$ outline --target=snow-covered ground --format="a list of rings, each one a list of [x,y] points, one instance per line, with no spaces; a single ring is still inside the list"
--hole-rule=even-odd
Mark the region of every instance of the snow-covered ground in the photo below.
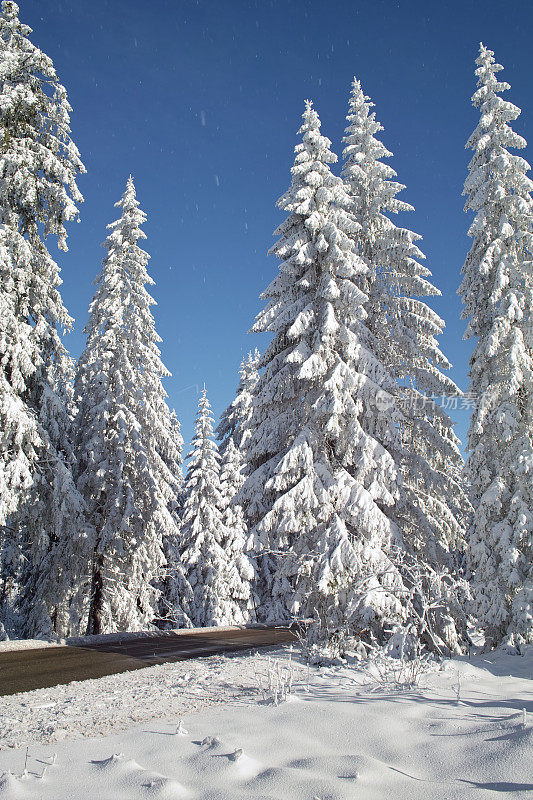
[[[0,800],[15,798],[126,800],[138,798],[209,800],[282,800],[419,799],[533,797],[533,647],[522,656],[495,655],[447,661],[422,676],[416,689],[404,690],[377,683],[358,665],[311,668],[309,685],[306,665],[295,664],[293,689],[288,701],[277,706],[264,702],[257,686],[261,675],[265,687],[269,657],[285,666],[289,653],[288,647],[254,655],[238,655],[181,662],[1,699],[0,751]]]
[[[0,653],[4,652],[21,650],[38,649],[45,647],[59,646],[57,643],[39,639],[19,639],[11,640],[9,639],[4,641],[0,641]]]

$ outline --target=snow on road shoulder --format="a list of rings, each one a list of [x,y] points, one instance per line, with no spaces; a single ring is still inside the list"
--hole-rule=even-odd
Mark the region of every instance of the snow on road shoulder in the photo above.
[[[258,674],[280,674],[283,679],[290,648],[286,647],[253,656],[218,657],[148,668],[141,671],[5,698],[12,721],[3,723],[4,744],[19,744],[19,748],[0,751],[0,798],[26,797],[47,800],[148,798],[210,800],[337,800],[399,798],[403,800],[472,800],[506,795],[515,800],[532,797],[531,758],[533,739],[533,646],[522,656],[493,655],[447,661],[422,675],[418,686],[403,691],[392,681],[376,680],[355,665],[311,668],[308,687],[306,666],[296,664],[291,702],[267,704],[258,690]],[[62,738],[83,737],[82,741],[57,741]]]
[[[33,649],[40,649],[46,647],[52,647],[63,646],[63,643],[59,642],[54,642],[37,639],[9,640],[0,641],[0,653]]]
[[[181,661],[69,684],[1,697],[0,730],[0,749],[17,747],[28,741],[45,743],[86,736],[100,736],[129,727],[137,722],[159,718],[171,718],[215,704],[241,700],[259,695],[256,675],[265,671],[269,656],[263,648],[257,655],[219,655],[206,658]],[[303,675],[306,669],[301,665],[295,664],[296,673]],[[289,647],[279,650],[288,652]],[[274,647],[272,656],[278,651]]]
[[[210,632],[219,632],[241,630],[247,627],[264,627],[260,625],[254,626],[232,625],[230,626],[222,626],[198,628],[186,628],[170,630],[162,630],[156,629],[134,632],[126,632],[111,634],[92,635],[72,637],[55,641],[51,641],[39,639],[9,639],[0,641],[0,653],[14,651],[30,649],[39,649],[44,647],[71,646],[82,646],[90,644],[121,642],[137,639],[158,638],[171,634],[181,636],[201,635]]]
[[[80,636],[68,638],[65,643],[71,646],[82,646],[90,644],[121,642],[137,639],[159,638],[171,635],[174,636],[187,636],[202,635],[206,633],[213,632],[219,633],[229,631],[243,630],[247,627],[253,627],[255,626],[233,625],[226,626],[217,626],[197,628],[184,628],[168,630],[153,629],[142,631]],[[255,627],[263,627],[259,625]]]

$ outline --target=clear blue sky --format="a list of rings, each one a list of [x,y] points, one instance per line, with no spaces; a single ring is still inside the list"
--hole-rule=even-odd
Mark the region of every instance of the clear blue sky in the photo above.
[[[375,103],[386,146],[395,153],[391,162],[406,190],[400,195],[417,209],[398,221],[422,235],[428,265],[443,296],[432,304],[448,323],[441,345],[454,364],[453,378],[465,389],[471,342],[463,342],[458,289],[460,269],[469,245],[461,192],[469,156],[463,145],[479,119],[469,100],[475,88],[474,61],[480,40],[493,49],[512,88],[506,96],[523,110],[514,128],[533,143],[533,88],[531,72],[533,5],[530,0],[423,2],[376,0],[193,0],[91,0],[20,0],[20,18],[34,29],[32,40],[52,58],[71,101],[73,135],[88,171],[78,182],[85,199],[80,224],[70,226],[69,253],[57,256],[62,268],[64,301],[77,323],[66,344],[76,357],[84,346],[82,331],[103,253],[101,245],[130,171],[134,176],[139,200],[148,215],[146,243],[158,306],[154,310],[165,362],[174,375],[165,384],[189,442],[197,399],[195,387],[205,382],[217,416],[233,398],[240,358],[251,347],[265,348],[266,337],[246,335],[261,304],[258,296],[276,272],[276,259],[267,256],[274,228],[283,219],[274,202],[288,187],[297,132],[306,97],[313,100],[334,150],[340,155],[350,82],[355,74]],[[465,412],[453,414],[463,438],[467,421]]]

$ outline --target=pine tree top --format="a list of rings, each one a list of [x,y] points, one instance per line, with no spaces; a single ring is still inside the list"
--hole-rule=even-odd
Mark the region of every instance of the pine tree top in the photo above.
[[[504,81],[499,81],[496,77],[496,73],[501,71],[505,68],[500,64],[496,63],[494,56],[494,51],[489,50],[483,43],[480,43],[479,54],[475,62],[478,66],[474,73],[478,78],[477,84],[479,88],[474,94],[472,98],[473,104],[478,108],[488,96],[499,93],[511,89],[510,84]],[[521,110],[517,109],[518,113],[519,114]]]
[[[256,347],[253,354],[250,350],[247,356],[242,359],[239,370],[240,378],[235,397],[231,403],[224,411],[221,416],[220,422],[216,430],[217,439],[222,442],[221,451],[225,450],[230,437],[238,447],[242,447],[246,442],[250,434],[248,426],[252,408],[253,392],[259,378],[258,369],[260,358],[259,352]]]
[[[508,101],[504,100],[497,95],[511,88],[509,83],[497,80],[496,73],[503,71],[503,66],[495,62],[494,53],[480,43],[480,54],[476,60],[477,68],[474,72],[478,79],[477,88],[472,97],[472,104],[481,111],[482,116],[476,129],[466,146],[488,154],[491,147],[497,146],[502,147],[523,148],[527,144],[524,138],[515,133],[508,124],[517,118],[521,113],[520,108]]]
[[[472,103],[480,112],[479,122],[465,146],[474,151],[462,194],[467,197],[464,211],[473,211],[476,215],[468,233],[475,240],[462,270],[464,278],[458,291],[462,295],[464,306],[462,317],[470,320],[465,336],[479,335],[490,323],[509,277],[507,273],[511,262],[523,265],[518,269],[522,273],[533,252],[533,201],[531,197],[533,183],[527,176],[530,166],[523,157],[511,153],[509,149],[523,149],[527,144],[525,139],[514,132],[509,124],[521,114],[519,107],[500,98],[498,94],[511,88],[508,83],[497,79],[496,74],[504,68],[495,61],[493,52],[481,44],[476,63],[477,89],[472,98]]]
[[[426,258],[416,243],[422,238],[419,234],[394,224],[390,218],[391,213],[412,211],[413,207],[395,196],[406,187],[393,179],[397,175],[393,168],[380,160],[393,155],[375,135],[384,128],[375,118],[372,101],[364,93],[359,80],[354,77],[349,103],[344,141],[346,146],[343,152],[344,164],[341,173],[350,195],[350,204],[348,208],[361,229],[361,235],[357,236],[360,253],[374,268],[376,278],[379,272],[387,273],[390,290],[408,297],[434,296],[441,294],[427,278],[431,276],[430,270],[419,262]],[[432,325],[443,325],[442,321],[432,312]],[[421,317],[427,317],[429,310],[422,313]]]
[[[137,244],[138,240],[148,238],[140,226],[146,222],[147,216],[141,209],[139,202],[136,197],[136,192],[132,176],[130,175],[127,181],[126,189],[121,198],[114,206],[122,209],[120,217],[115,221],[106,226],[111,232],[104,243],[110,252],[108,258],[114,256],[116,251],[123,257],[129,250],[130,256],[126,265],[131,267],[135,263],[146,266],[150,258],[149,254],[142,250]],[[143,276],[145,283],[155,283],[146,272]]]
[[[216,444],[213,439],[214,433],[214,426],[213,415],[208,397],[205,383],[198,402],[198,409],[196,413],[195,431],[192,442],[194,449],[186,456],[192,460],[189,471],[195,467],[196,463],[196,458],[199,450],[203,453],[210,452],[218,459],[218,449]]]
[[[294,148],[295,160],[291,172],[293,178],[291,188],[278,200],[278,206],[284,210],[306,216],[324,211],[333,200],[341,207],[346,207],[349,201],[341,180],[332,174],[329,164],[336,163],[338,157],[331,151],[331,141],[320,133],[321,121],[310,100],[306,100],[302,124],[298,132],[302,137],[302,141]],[[306,224],[310,230],[314,231],[313,216]]]
[[[364,209],[368,215],[385,210],[395,213],[414,210],[410,204],[396,199],[396,195],[406,187],[402,184],[392,180],[396,176],[396,172],[390,165],[382,163],[381,159],[394,156],[375,135],[385,129],[375,118],[375,113],[371,111],[375,104],[364,94],[360,81],[354,76],[349,102],[349,111],[346,118],[348,123],[343,140],[346,144],[343,153],[344,162],[342,175],[351,186],[359,210]]]

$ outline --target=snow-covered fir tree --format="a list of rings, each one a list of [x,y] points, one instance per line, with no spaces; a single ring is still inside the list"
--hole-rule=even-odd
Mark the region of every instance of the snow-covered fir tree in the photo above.
[[[240,367],[240,379],[237,389],[235,398],[222,414],[216,433],[218,439],[221,443],[219,450],[223,453],[230,438],[232,438],[235,445],[242,453],[243,462],[246,462],[245,450],[250,437],[249,425],[252,412],[253,394],[259,378],[258,367],[260,356],[259,352],[256,348],[253,354],[249,352],[246,358],[243,358]]]
[[[61,300],[59,269],[44,244],[48,235],[56,237],[60,249],[66,250],[66,222],[77,217],[76,204],[83,200],[76,185],[77,174],[85,171],[70,135],[69,106],[65,89],[59,81],[51,60],[28,39],[31,29],[19,21],[17,4],[3,1],[0,17],[0,113],[2,137],[0,160],[0,527],[8,535],[2,541],[2,593],[6,594],[6,581],[24,586],[19,599],[22,633],[31,636],[78,633],[83,613],[83,587],[87,579],[87,546],[92,534],[85,521],[84,504],[72,481],[68,415],[58,387],[65,381],[68,359],[58,331],[69,328],[72,322]]]
[[[425,257],[416,243],[422,238],[409,230],[395,225],[389,215],[414,209],[396,196],[405,187],[396,181],[396,172],[381,159],[393,156],[376,136],[383,128],[371,110],[374,104],[364,95],[359,81],[354,79],[349,103],[342,174],[352,201],[350,209],[359,225],[355,238],[358,251],[369,267],[369,293],[367,325],[377,339],[381,359],[392,371],[397,382],[402,411],[402,452],[395,455],[402,466],[406,498],[402,508],[402,534],[406,545],[421,553],[433,564],[449,563],[448,551],[462,542],[464,537],[461,515],[464,496],[457,477],[463,465],[453,425],[443,406],[458,400],[459,388],[441,371],[452,366],[438,346],[437,338],[442,332],[445,322],[419,297],[440,295],[440,291],[430,282],[431,272],[419,262]]]
[[[230,594],[229,575],[229,563],[224,547],[228,535],[223,522],[222,501],[220,482],[220,458],[214,438],[213,418],[205,386],[199,400],[192,449],[187,457],[189,462],[185,483],[185,499],[182,512],[181,535],[184,548],[182,559],[193,594],[185,605],[185,610],[194,625],[200,627],[232,623],[236,604]]]
[[[174,410],[161,416],[165,434],[160,440],[160,454],[166,467],[167,480],[163,486],[169,511],[173,516],[176,523],[163,537],[163,549],[166,565],[160,582],[156,584],[160,592],[158,626],[166,628],[191,627],[190,621],[183,611],[182,598],[190,594],[190,588],[185,578],[180,556],[181,544],[179,533],[179,516],[184,491],[182,470],[183,458],[183,440],[180,423]]]
[[[183,610],[183,598],[190,596],[191,590],[185,576],[181,561],[181,537],[179,531],[179,517],[184,498],[183,461],[183,437],[181,433],[181,426],[175,411],[173,409],[169,416],[165,416],[165,423],[169,426],[168,435],[163,439],[166,443],[166,455],[162,455],[166,461],[170,481],[167,486],[168,507],[178,523],[163,539],[163,549],[166,565],[161,582],[157,585],[160,591],[158,627],[168,628],[191,627],[191,622]]]
[[[328,628],[349,628],[355,632],[370,631],[382,638],[387,623],[403,619],[402,597],[406,588],[387,554],[392,545],[401,545],[400,531],[388,513],[401,494],[401,474],[388,448],[397,443],[399,411],[394,401],[394,378],[375,356],[375,340],[366,326],[368,267],[353,248],[354,222],[346,210],[351,203],[342,180],[333,175],[329,165],[336,161],[328,139],[321,135],[319,117],[308,101],[303,117],[302,140],[296,147],[291,186],[277,203],[289,215],[276,231],[280,238],[271,251],[280,258],[279,272],[263,294],[268,303],[257,319],[253,331],[275,334],[260,362],[263,371],[255,389],[251,428],[249,473],[241,493],[259,561],[260,616],[267,621],[287,620],[293,613],[319,617]],[[375,398],[380,390],[388,401],[380,413],[376,408]]]
[[[222,545],[227,561],[227,585],[228,601],[231,607],[230,614],[233,623],[240,624],[247,622],[251,616],[255,618],[255,600],[252,587],[255,577],[254,564],[248,553],[248,531],[243,510],[238,498],[238,494],[244,483],[243,471],[244,467],[243,451],[237,448],[231,435],[228,440],[221,459],[220,484],[222,518],[225,534]]]
[[[140,226],[147,220],[137,201],[133,180],[130,176],[123,198],[115,204],[121,209],[120,218],[108,226],[110,232],[104,244],[107,250],[90,309],[86,347],[78,363],[75,384],[78,486],[85,499],[96,536],[92,557],[90,606],[87,631],[94,633],[141,629],[152,623],[157,614],[158,591],[156,584],[163,574],[165,537],[172,541],[178,537],[177,517],[172,504],[180,484],[181,440],[177,423],[168,408],[161,378],[170,375],[160,360],[159,341],[151,309],[154,302],[145,286],[154,284],[147,271],[149,256],[137,243],[146,237]],[[176,583],[187,589],[180,562],[171,564]],[[175,619],[186,621],[178,597],[174,596]]]
[[[502,66],[495,62],[494,53],[481,44],[477,65],[478,88],[471,100],[480,113],[480,121],[466,145],[474,151],[464,189],[467,200],[465,208],[476,215],[468,233],[474,241],[462,270],[463,278],[459,291],[464,303],[463,317],[468,320],[466,335],[477,340],[470,361],[470,391],[476,400],[468,435],[469,456],[466,471],[472,490],[475,514],[470,534],[470,565],[473,572],[474,611],[485,632],[487,647],[504,642],[533,642],[533,328],[530,314],[533,304],[533,207],[527,161],[508,150],[524,148],[527,142],[512,130],[510,123],[520,115],[520,109],[500,96],[510,85],[497,79]]]
[[[247,450],[251,434],[250,425],[254,392],[259,376],[257,366],[261,355],[256,348],[242,359],[240,367],[240,378],[235,398],[222,414],[216,433],[220,442],[221,464],[221,506],[226,533],[223,545],[228,561],[230,572],[230,598],[234,606],[232,614],[234,622],[238,624],[256,616],[254,591],[252,587],[255,580],[255,563],[248,552],[249,542],[247,523],[238,493],[243,486],[248,457]]]
[[[444,372],[452,366],[439,347],[438,340],[445,323],[420,297],[440,295],[439,290],[430,282],[431,272],[420,263],[425,257],[418,245],[421,236],[392,222],[391,215],[414,209],[396,196],[405,186],[396,181],[396,171],[382,160],[393,156],[376,136],[383,129],[372,110],[374,104],[364,94],[359,81],[354,79],[349,103],[342,174],[352,201],[350,210],[358,224],[355,236],[357,251],[368,265],[368,296],[366,325],[375,337],[379,357],[390,369],[396,381],[395,393],[402,412],[400,449],[391,451],[403,475],[403,497],[396,505],[396,520],[401,530],[405,548],[421,562],[420,571],[428,573],[427,590],[432,596],[434,633],[453,649],[458,648],[458,633],[453,626],[465,630],[465,612],[455,598],[461,586],[450,592],[453,580],[447,573],[455,567],[454,553],[463,548],[469,503],[462,486],[461,473],[463,462],[453,424],[446,410],[459,402],[460,390]]]

